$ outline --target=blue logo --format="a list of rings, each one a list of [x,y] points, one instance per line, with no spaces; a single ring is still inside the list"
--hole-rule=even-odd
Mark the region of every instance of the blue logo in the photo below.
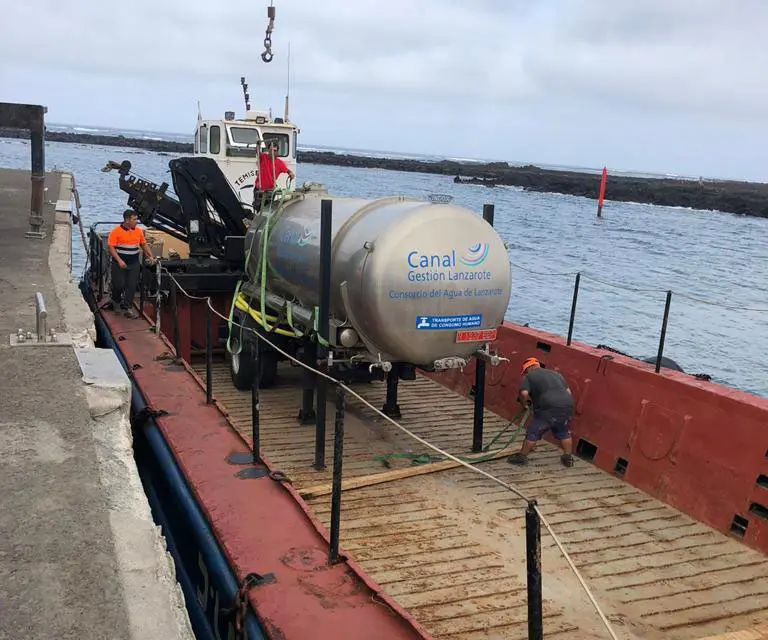
[[[476,267],[482,264],[488,256],[490,247],[488,243],[479,243],[470,247],[459,259],[462,264],[469,267]]]
[[[424,254],[417,251],[412,251],[407,254],[407,265],[413,269],[425,269],[456,268],[458,262],[467,267],[477,267],[484,263],[489,254],[490,246],[488,243],[478,243],[471,246],[457,259],[456,250],[452,250],[446,253]]]

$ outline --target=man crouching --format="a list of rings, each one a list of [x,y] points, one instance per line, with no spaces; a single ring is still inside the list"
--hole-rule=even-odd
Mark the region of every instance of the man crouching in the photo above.
[[[564,452],[561,457],[562,464],[567,467],[573,467],[572,444],[570,424],[574,408],[572,394],[563,376],[558,372],[543,368],[537,358],[529,358],[523,364],[522,369],[523,379],[520,386],[518,401],[525,408],[533,404],[533,417],[527,428],[526,438],[520,451],[510,456],[507,461],[512,464],[523,465],[527,464],[529,454],[547,431],[551,430],[553,435],[559,442]]]

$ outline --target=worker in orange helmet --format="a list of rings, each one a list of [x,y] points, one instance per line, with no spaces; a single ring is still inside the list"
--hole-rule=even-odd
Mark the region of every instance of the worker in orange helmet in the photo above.
[[[570,421],[573,415],[574,405],[572,394],[563,376],[558,372],[544,368],[536,358],[527,358],[522,365],[523,378],[520,387],[518,401],[525,408],[533,405],[533,416],[527,428],[526,438],[521,450],[508,458],[509,464],[524,465],[528,462],[528,455],[546,432],[550,431],[559,442],[564,452],[561,457],[562,464],[567,467],[573,467],[572,444]]]

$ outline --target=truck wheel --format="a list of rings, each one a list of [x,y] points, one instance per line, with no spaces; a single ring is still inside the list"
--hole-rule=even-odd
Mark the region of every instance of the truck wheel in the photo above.
[[[251,341],[246,340],[241,343],[239,338],[233,335],[231,339],[230,370],[231,378],[234,385],[238,390],[250,390],[256,373],[256,361],[254,351],[254,346]]]
[[[233,352],[230,356],[230,371],[232,380],[235,387],[240,390],[250,390],[256,375],[256,367],[260,365],[260,388],[267,388],[274,385],[277,376],[278,354],[270,349],[262,349],[258,356],[256,355],[257,347],[251,340],[245,340],[242,344],[242,348],[238,354],[240,342],[238,337],[233,336],[231,340],[231,347]]]

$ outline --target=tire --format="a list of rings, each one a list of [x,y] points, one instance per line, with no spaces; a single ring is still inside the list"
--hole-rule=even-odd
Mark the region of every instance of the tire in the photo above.
[[[233,384],[239,390],[251,390],[259,365],[260,373],[259,388],[267,388],[275,384],[277,376],[278,354],[270,349],[262,349],[261,353],[257,355],[257,346],[252,340],[244,340],[240,351],[240,337],[233,335],[231,339],[231,347],[233,352],[230,356],[230,373]]]
[[[231,335],[230,373],[233,384],[239,390],[247,390],[251,389],[256,373],[256,360],[252,341],[246,340],[240,343],[240,336]]]

